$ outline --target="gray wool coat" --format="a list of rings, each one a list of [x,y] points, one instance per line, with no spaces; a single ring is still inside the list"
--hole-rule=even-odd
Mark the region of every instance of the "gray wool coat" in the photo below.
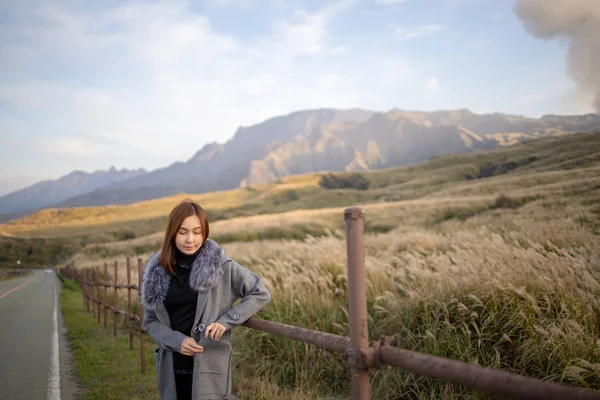
[[[194,400],[228,399],[231,395],[231,360],[232,350],[230,342],[231,329],[243,323],[267,304],[271,300],[271,295],[259,276],[226,256],[225,252],[213,241],[207,238],[192,265],[190,275],[190,287],[198,293],[194,324],[190,336],[204,348],[203,352],[194,354],[194,366],[192,396]],[[156,364],[158,388],[161,400],[176,400],[176,388],[172,353],[180,350],[180,345],[186,335],[170,328],[169,316],[164,303],[172,277],[159,263],[160,252],[153,255],[149,260],[143,275],[140,293],[141,303],[145,310],[143,328],[160,346],[154,352]],[[213,322],[219,322],[227,328],[221,339],[217,341],[205,337],[204,329]],[[233,308],[233,303],[238,299],[242,300]]]

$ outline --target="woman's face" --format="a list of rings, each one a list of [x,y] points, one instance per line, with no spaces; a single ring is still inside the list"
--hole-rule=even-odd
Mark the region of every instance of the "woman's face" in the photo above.
[[[175,237],[175,244],[178,250],[184,254],[188,254],[189,255],[195,253],[201,246],[204,240],[204,236],[202,232],[201,224],[198,216],[192,215],[184,219]]]

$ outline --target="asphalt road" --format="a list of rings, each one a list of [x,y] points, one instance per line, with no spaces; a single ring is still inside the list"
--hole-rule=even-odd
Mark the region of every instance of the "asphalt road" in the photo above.
[[[50,400],[69,400],[76,399],[77,387],[72,377],[70,355],[64,336],[65,331],[58,303],[60,291],[60,284],[54,272],[47,274],[43,271],[36,271],[34,274],[13,280],[0,282],[0,399],[21,400],[45,399]]]

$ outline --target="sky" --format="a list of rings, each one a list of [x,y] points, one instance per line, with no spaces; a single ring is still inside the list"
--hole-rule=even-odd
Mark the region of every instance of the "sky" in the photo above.
[[[529,32],[516,14],[513,0],[168,0],[138,1],[116,0],[95,1],[5,0],[0,15],[0,196],[45,179],[56,179],[75,170],[90,172],[111,167],[152,170],[190,159],[205,143],[228,141],[239,127],[255,124],[271,117],[300,110],[326,107],[339,108],[430,110],[468,108],[477,113],[500,112],[536,117],[546,114],[581,114],[595,111],[590,96],[579,91],[567,67],[568,37],[541,38]]]

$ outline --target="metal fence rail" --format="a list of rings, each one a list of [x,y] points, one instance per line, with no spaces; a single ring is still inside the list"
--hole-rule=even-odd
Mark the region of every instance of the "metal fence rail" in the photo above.
[[[344,358],[351,368],[351,399],[356,400],[370,400],[369,369],[384,366],[398,367],[410,372],[462,385],[474,390],[515,399],[540,400],[600,400],[600,393],[588,390],[540,380],[504,371],[398,348],[379,342],[369,342],[367,326],[367,306],[365,284],[364,245],[364,211],[358,207],[351,207],[344,210],[346,228],[349,298],[350,337],[345,337],[285,324],[265,320],[254,317],[245,322],[243,326],[343,353]],[[94,299],[91,288],[95,284],[99,295],[99,287],[103,286],[105,290],[104,302],[95,301],[105,306],[105,311],[110,308],[117,314],[115,302],[114,308],[107,304],[106,295],[106,287],[118,288],[138,290],[138,286],[130,285],[124,286],[95,283],[88,279],[80,281],[84,290],[84,299]],[[130,321],[143,319],[143,313],[137,318],[129,312]],[[138,259],[138,272],[141,280],[141,259]],[[141,355],[144,356],[143,330]],[[145,373],[145,360],[142,358],[142,368]],[[98,308],[98,323],[100,317]]]
[[[499,370],[430,355],[414,351],[397,348],[378,342],[369,342],[368,347],[356,349],[352,346],[350,338],[260,319],[253,317],[243,325],[257,330],[324,348],[345,353],[344,357],[353,370],[365,371],[370,368],[385,366],[399,367],[407,371],[460,384],[472,389],[517,399],[537,399],[558,400],[573,399],[577,400],[600,399],[600,394],[582,389],[565,386]],[[370,397],[355,397],[359,399],[367,399]]]

